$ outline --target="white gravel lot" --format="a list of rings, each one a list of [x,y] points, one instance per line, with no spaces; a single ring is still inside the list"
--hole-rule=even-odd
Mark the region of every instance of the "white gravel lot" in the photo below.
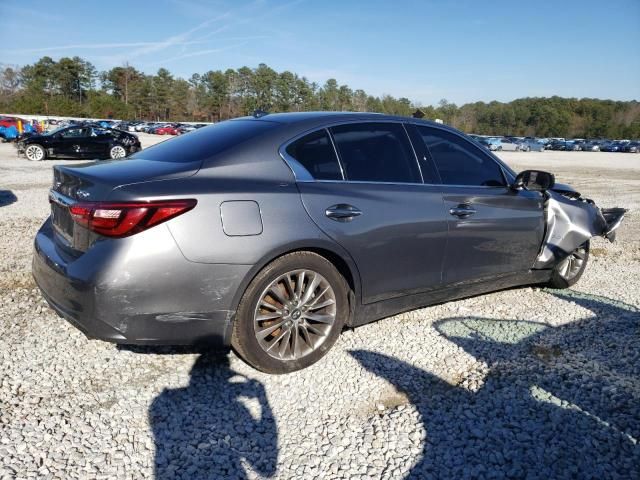
[[[556,172],[558,180],[568,182],[601,205],[631,208],[615,244],[598,239],[593,242],[590,263],[582,280],[570,291],[553,291],[537,288],[514,289],[413,311],[345,332],[325,359],[307,370],[284,376],[268,376],[252,370],[232,353],[165,348],[120,348],[109,343],[90,341],[50,310],[38,294],[30,275],[32,239],[48,212],[47,193],[54,161],[31,163],[15,156],[13,145],[0,144],[0,219],[0,478],[185,478],[270,478],[452,478],[640,478],[640,220],[640,155],[577,152],[503,153],[503,158],[517,169],[538,167]],[[143,145],[159,138],[141,134]]]

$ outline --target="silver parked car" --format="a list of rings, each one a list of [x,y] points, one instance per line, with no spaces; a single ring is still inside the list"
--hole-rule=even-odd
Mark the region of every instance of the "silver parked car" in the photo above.
[[[51,215],[36,235],[33,271],[38,286],[53,308],[90,337],[128,344],[228,344],[254,367],[273,374],[294,371],[316,362],[329,350],[345,326],[352,327],[421,306],[518,285],[545,284],[562,289],[577,282],[586,267],[591,236],[613,238],[625,212],[621,209],[601,210],[567,186],[555,184],[553,175],[535,170],[517,174],[488,151],[452,128],[426,121],[373,114],[321,113],[292,113],[250,117],[222,122],[163,142],[123,160],[56,166],[50,195]]]

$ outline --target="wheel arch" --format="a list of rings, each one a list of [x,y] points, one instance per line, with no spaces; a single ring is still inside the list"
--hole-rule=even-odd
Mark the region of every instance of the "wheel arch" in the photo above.
[[[309,252],[314,253],[328,260],[339,272],[345,278],[350,290],[348,294],[350,305],[350,315],[345,324],[351,327],[356,306],[360,304],[361,294],[361,285],[360,276],[355,263],[348,254],[338,245],[328,241],[315,241],[301,242],[271,251],[252,267],[238,287],[232,302],[232,315],[227,325],[224,337],[225,344],[230,344],[231,334],[238,306],[246,290],[251,282],[268,264],[285,255],[297,252]]]

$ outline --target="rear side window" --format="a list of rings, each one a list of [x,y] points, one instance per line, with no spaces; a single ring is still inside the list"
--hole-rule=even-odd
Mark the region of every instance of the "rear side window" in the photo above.
[[[342,176],[339,163],[329,137],[325,129],[312,133],[301,138],[290,144],[286,149],[287,154],[304,166],[314,179],[321,180],[342,180]]]
[[[409,183],[422,183],[416,161],[405,131],[401,124],[389,123],[360,123],[337,126],[330,129],[332,134],[345,172],[345,180],[356,181]]]
[[[160,143],[136,153],[129,158],[181,163],[196,162],[201,162],[231,147],[262,134],[277,126],[277,123],[257,120],[229,120],[191,132]]]
[[[477,147],[454,134],[440,129],[418,126],[418,131],[430,152],[441,178],[443,184],[473,186],[488,186],[495,187],[506,185],[501,170],[497,163]]]

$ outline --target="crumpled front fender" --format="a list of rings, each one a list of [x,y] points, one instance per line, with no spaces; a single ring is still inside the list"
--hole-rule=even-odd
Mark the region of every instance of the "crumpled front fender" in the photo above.
[[[606,238],[613,242],[615,238],[615,234],[623,219],[626,210],[622,208],[599,209],[592,200],[582,198],[577,192],[566,192],[548,191],[545,205],[546,225],[546,232],[540,253],[533,267],[537,269],[551,268],[592,237],[599,236]]]

